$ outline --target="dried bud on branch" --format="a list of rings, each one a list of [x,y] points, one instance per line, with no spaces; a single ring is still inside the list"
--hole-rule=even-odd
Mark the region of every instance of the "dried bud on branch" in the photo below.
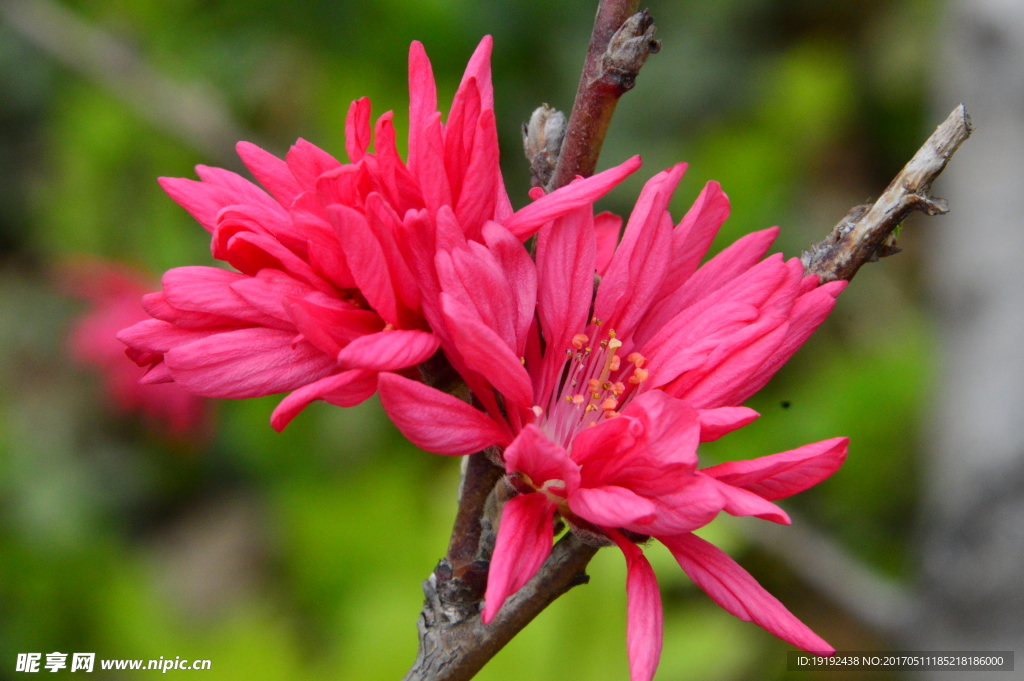
[[[566,130],[567,121],[563,113],[549,106],[545,103],[534,111],[528,124],[523,124],[523,137],[525,154],[530,163],[531,187],[544,187],[549,183],[554,172]]]

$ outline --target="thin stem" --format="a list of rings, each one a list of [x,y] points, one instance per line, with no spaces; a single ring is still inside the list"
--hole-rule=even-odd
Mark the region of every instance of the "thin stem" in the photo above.
[[[581,78],[554,174],[547,187],[548,191],[569,184],[577,175],[589,176],[594,173],[608,127],[619,98],[634,86],[637,75],[649,55],[660,50],[660,43],[653,39],[655,28],[649,14],[645,11],[637,13],[640,0],[602,0],[599,6]]]
[[[945,200],[929,197],[929,189],[962,142],[970,136],[972,129],[965,107],[961,103],[935,131],[874,203],[853,208],[826,238],[804,253],[802,259],[807,273],[819,275],[821,283],[838,280],[851,280],[862,265],[898,251],[885,241],[910,213],[919,210],[929,215],[945,214],[948,210]]]

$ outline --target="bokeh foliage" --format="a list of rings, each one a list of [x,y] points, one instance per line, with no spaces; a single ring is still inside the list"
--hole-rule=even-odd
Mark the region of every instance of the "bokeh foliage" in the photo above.
[[[453,512],[458,462],[416,452],[387,422],[375,400],[351,411],[315,404],[279,436],[267,425],[274,398],[220,404],[217,435],[198,445],[168,442],[139,423],[118,418],[97,395],[98,382],[67,361],[62,339],[77,308],[49,284],[49,269],[69,255],[83,253],[135,263],[154,273],[184,264],[211,264],[206,233],[158,189],[156,176],[192,176],[191,166],[211,160],[162,132],[94,82],[52,62],[0,22],[0,547],[0,678],[12,677],[16,652],[93,651],[106,658],[192,657],[213,659],[209,679],[397,679],[413,659],[421,583],[444,550]],[[931,0],[661,2],[650,3],[664,44],[620,106],[604,151],[603,166],[641,152],[647,167],[603,203],[625,213],[644,178],[678,159],[692,164],[671,209],[680,216],[707,179],[721,180],[734,205],[715,250],[751,230],[782,224],[779,246],[789,257],[820,236],[851,206],[878,192],[921,141],[929,126],[926,99]],[[436,68],[442,102],[450,100],[469,54],[483,33],[495,35],[494,70],[503,167],[515,205],[525,204],[528,176],[519,148],[519,125],[541,101],[569,109],[594,12],[594,2],[391,0],[370,3],[347,0],[78,0],[65,5],[126,41],[168,78],[205,83],[261,142],[280,154],[298,135],[343,156],[343,120],[350,100],[369,94],[377,114],[393,108],[401,131],[406,117],[405,61],[409,40],[423,40]],[[917,293],[917,242],[910,228],[908,253],[865,269],[814,339],[752,403],[762,420],[705,449],[707,461],[752,457],[841,434],[852,438],[850,461],[834,478],[790,503],[879,570],[904,575],[914,521],[917,439],[932,364],[929,326]],[[591,564],[592,580],[551,607],[484,670],[480,679],[625,679],[624,565],[607,550]],[[651,548],[668,612],[660,680],[784,677],[785,644],[723,612],[690,585],[665,551]],[[750,549],[729,518],[707,527],[706,534],[734,554],[825,637],[847,650],[879,644],[870,635],[788,573],[782,563]]]

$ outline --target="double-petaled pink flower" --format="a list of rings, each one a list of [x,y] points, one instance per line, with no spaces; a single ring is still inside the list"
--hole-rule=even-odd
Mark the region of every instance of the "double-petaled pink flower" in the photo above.
[[[198,396],[244,398],[294,390],[275,410],[271,423],[280,430],[312,400],[322,399],[340,406],[353,406],[375,393],[377,372],[406,370],[429,358],[438,349],[439,294],[433,252],[453,240],[480,242],[484,225],[493,220],[523,234],[568,211],[596,200],[635,168],[629,164],[542,198],[516,213],[509,202],[499,168],[490,68],[491,39],[485,38],[471,58],[445,124],[440,121],[432,69],[421,44],[414,42],[409,53],[410,121],[408,164],[398,156],[391,111],[380,116],[371,135],[369,99],[352,102],[346,124],[346,148],[351,162],[345,165],[305,140],[298,140],[283,161],[251,144],[239,143],[238,154],[265,190],[227,170],[197,165],[200,181],[162,177],[161,186],[212,234],[211,253],[238,271],[209,267],[180,267],[164,274],[162,291],[145,297],[144,306],[152,317],[119,334],[137,364],[148,368],[144,383],[175,382]]]
[[[140,302],[144,294],[152,290],[152,285],[144,275],[124,267],[103,261],[92,260],[80,262],[62,269],[61,278],[67,293],[88,303],[90,308],[75,322],[68,339],[68,347],[74,359],[97,370],[103,379],[105,390],[119,409],[128,413],[138,413],[163,427],[176,438],[193,437],[202,431],[209,418],[209,406],[205,399],[188,393],[177,385],[144,385],[139,383],[145,371],[126,359],[123,346],[115,337],[119,330],[148,318]]]
[[[653,177],[643,189],[619,244],[615,245],[621,221],[607,214],[594,217],[589,204],[544,224],[537,234],[535,261],[521,245],[513,224],[485,223],[482,243],[457,239],[438,247],[435,262],[440,289],[442,344],[447,355],[457,359],[481,409],[395,374],[380,374],[381,401],[396,424],[416,445],[435,453],[461,455],[499,445],[510,484],[520,492],[505,505],[491,565],[483,621],[497,617],[503,601],[532,577],[551,551],[554,513],[562,515],[578,533],[620,545],[628,561],[629,626],[628,643],[633,681],[651,679],[661,651],[661,612],[656,580],[640,548],[622,532],[656,537],[669,547],[686,573],[725,609],[809,651],[832,650],[725,554],[692,534],[722,511],[788,523],[788,516],[770,501],[804,490],[834,472],[845,458],[847,441],[842,437],[755,460],[697,469],[697,442],[716,439],[758,417],[741,403],[764,385],[827,316],[845,282],[817,286],[817,277],[804,277],[801,262],[776,256],[761,260],[777,232],[774,228],[746,236],[700,267],[700,261],[728,212],[728,201],[716,183],[709,183],[682,221],[675,225],[666,208],[686,166],[680,164]]]

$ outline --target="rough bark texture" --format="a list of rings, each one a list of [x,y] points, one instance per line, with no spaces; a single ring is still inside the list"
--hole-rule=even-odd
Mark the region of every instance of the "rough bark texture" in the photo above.
[[[943,179],[942,191],[955,201],[956,212],[936,222],[937,232],[928,273],[939,326],[941,369],[933,418],[929,422],[919,579],[927,611],[915,633],[919,650],[1016,650],[1017,672],[924,672],[923,677],[957,681],[961,679],[1020,679],[1024,638],[1024,320],[1024,231],[1021,222],[1024,212],[1024,4],[1010,0],[961,0],[951,3],[940,40],[944,53],[939,69],[937,99],[944,104],[962,99],[969,102],[980,132]]]
[[[818,274],[822,283],[838,280],[851,280],[861,265],[897,251],[885,241],[910,213],[919,209],[929,215],[945,214],[948,210],[946,201],[929,197],[930,186],[942,171],[955,151],[971,132],[970,119],[962,103],[954,109],[874,203],[853,208],[839,223],[827,237],[803,254],[802,260],[807,274]]]
[[[598,549],[587,545],[569,532],[556,544],[551,555],[534,578],[507,601],[491,625],[484,625],[477,614],[457,613],[450,617],[436,589],[437,572],[423,584],[427,601],[418,623],[421,645],[416,661],[403,681],[465,681],[471,678],[524,627],[556,599],[573,587],[589,581],[584,569]]]
[[[660,50],[660,43],[653,38],[655,27],[649,14],[645,11],[636,13],[640,0],[603,0],[599,7],[580,82],[557,164],[547,187],[549,191],[567,184],[578,175],[586,177],[594,173],[608,127],[619,98],[634,86],[637,75],[649,55]]]

